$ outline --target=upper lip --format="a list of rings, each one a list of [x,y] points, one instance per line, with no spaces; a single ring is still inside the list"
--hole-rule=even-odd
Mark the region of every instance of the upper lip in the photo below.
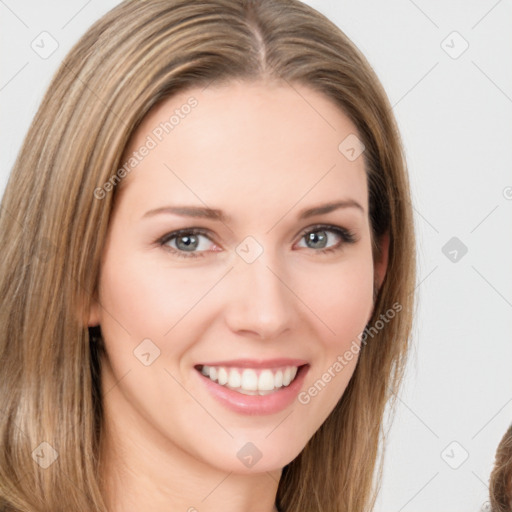
[[[281,358],[275,358],[266,360],[258,359],[242,359],[207,362],[197,364],[196,366],[217,366],[230,367],[253,368],[271,368],[287,366],[301,366],[309,363],[303,359]]]

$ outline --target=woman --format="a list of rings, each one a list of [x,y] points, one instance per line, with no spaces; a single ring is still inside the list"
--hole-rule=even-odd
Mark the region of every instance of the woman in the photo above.
[[[372,509],[378,487],[378,453],[384,409],[398,389],[404,369],[412,320],[415,258],[409,187],[399,136],[387,97],[367,61],[335,24],[297,0],[124,1],[92,26],[66,57],[53,80],[25,140],[3,198],[0,222],[3,251],[0,350],[5,369],[1,376],[1,494],[3,511],[163,510],[216,511],[360,511]]]

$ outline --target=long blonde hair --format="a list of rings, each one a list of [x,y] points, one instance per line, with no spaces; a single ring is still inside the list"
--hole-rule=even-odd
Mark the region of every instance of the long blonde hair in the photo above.
[[[321,14],[297,0],[127,0],[98,20],[69,52],[56,73],[27,134],[5,190],[0,215],[1,262],[0,353],[2,370],[0,374],[0,509],[6,511],[106,511],[98,467],[102,417],[99,356],[102,344],[89,343],[95,331],[87,328],[87,313],[95,297],[102,250],[117,187],[100,200],[93,193],[122,166],[122,154],[133,132],[154,104],[184,89],[237,79],[254,80],[268,77],[306,85],[332,99],[354,123],[366,148],[364,153],[368,182],[372,236],[375,242],[387,231],[390,237],[387,277],[378,291],[371,325],[397,302],[401,312],[362,347],[356,370],[341,400],[298,457],[283,469],[276,500],[282,512],[362,512],[373,508],[381,477],[378,452],[386,403],[391,403],[403,376],[412,323],[415,274],[415,247],[408,178],[400,139],[389,101],[368,62],[340,29]]]

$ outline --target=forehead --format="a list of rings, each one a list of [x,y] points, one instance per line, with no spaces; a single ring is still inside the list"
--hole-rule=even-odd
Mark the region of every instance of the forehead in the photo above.
[[[298,205],[303,206],[321,199],[339,199],[350,196],[360,202],[367,209],[366,177],[363,157],[347,158],[344,141],[357,140],[357,131],[353,123],[330,98],[305,86],[285,83],[235,82],[229,84],[190,89],[165,100],[152,109],[135,132],[122,158],[132,169],[122,183],[123,195],[151,197],[155,201],[178,199],[216,203],[229,200],[231,204],[261,206],[262,201],[289,207],[307,197],[308,202]]]

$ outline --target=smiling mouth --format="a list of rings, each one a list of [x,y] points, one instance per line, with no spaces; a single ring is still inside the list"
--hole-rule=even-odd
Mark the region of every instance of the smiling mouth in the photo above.
[[[194,368],[207,378],[216,383],[222,386],[237,392],[248,395],[266,395],[287,387],[294,381],[301,372],[308,364],[297,366],[290,365],[273,368],[241,368],[221,366],[198,365]]]

